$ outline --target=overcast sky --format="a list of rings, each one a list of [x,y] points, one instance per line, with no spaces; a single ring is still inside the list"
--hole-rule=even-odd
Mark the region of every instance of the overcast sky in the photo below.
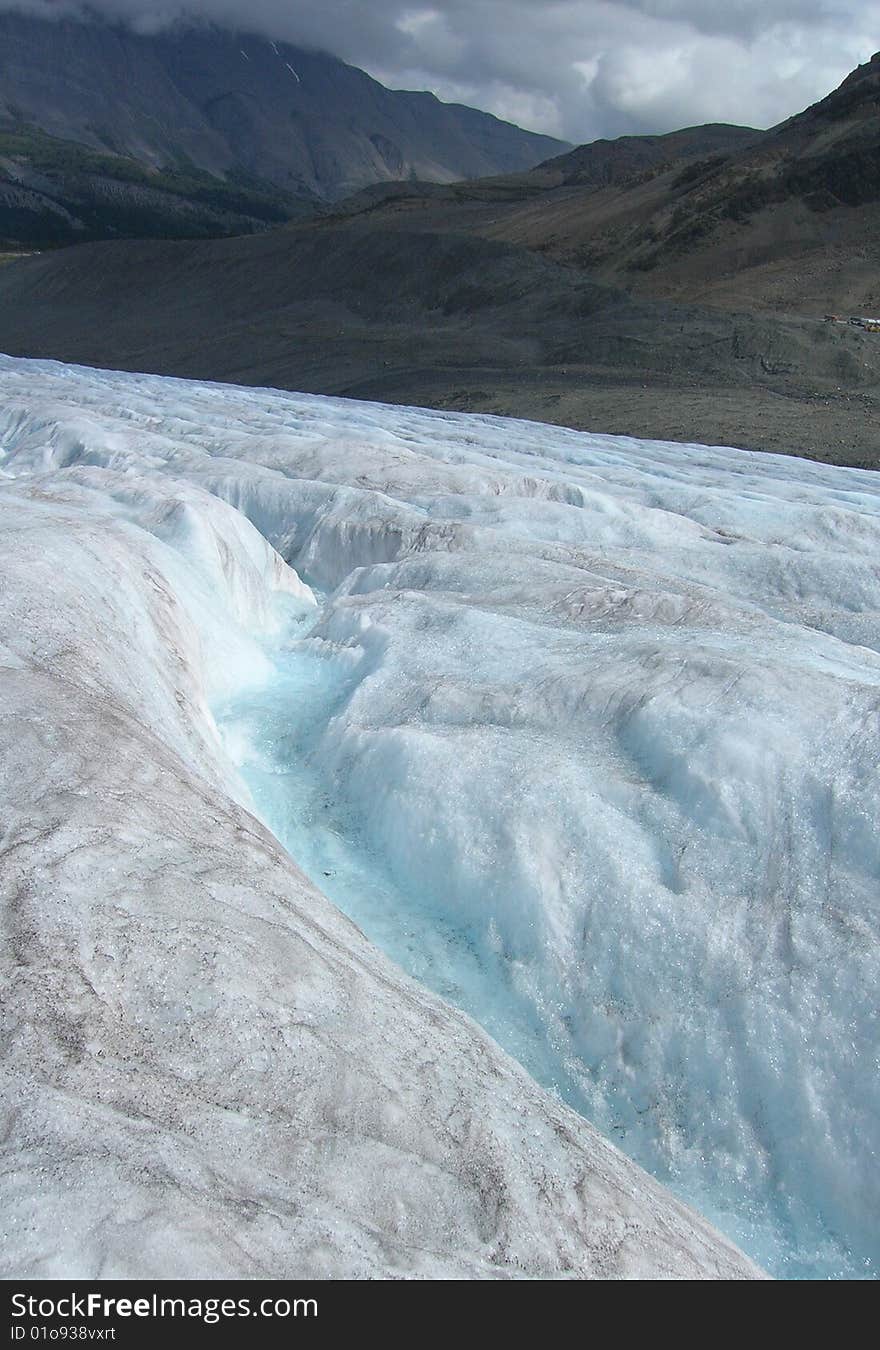
[[[128,18],[146,30],[187,12],[330,51],[362,67],[391,87],[430,89],[444,99],[472,104],[524,125],[578,142],[633,132],[663,131],[707,121],[725,121],[767,127],[819,99],[880,47],[880,0],[436,0],[432,4],[397,0],[135,0],[92,0],[93,7]],[[71,9],[75,0],[0,0],[0,8]]]

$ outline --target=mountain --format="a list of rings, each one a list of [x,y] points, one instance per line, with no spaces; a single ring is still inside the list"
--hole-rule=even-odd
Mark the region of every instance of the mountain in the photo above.
[[[529,177],[531,182],[553,187],[603,187],[629,182],[638,175],[652,173],[682,161],[715,154],[727,154],[760,141],[765,133],[754,128],[725,124],[707,124],[658,135],[632,135],[600,140],[579,146],[538,166]]]
[[[324,204],[324,214],[251,238],[185,242],[117,241],[19,261],[0,270],[0,350],[105,366],[539,419],[584,429],[802,454],[868,467],[880,465],[880,342],[877,335],[824,321],[825,312],[872,312],[879,273],[876,202],[853,203],[859,164],[870,164],[877,136],[875,61],[815,108],[766,134],[746,128],[713,126],[585,146],[528,171],[455,184],[375,183],[342,202]],[[826,196],[818,201],[816,181],[824,173]]]
[[[583,146],[527,172],[484,184],[425,193],[417,206],[418,187],[395,190],[378,213],[375,199],[370,205],[378,225],[461,230],[524,247],[584,271],[601,282],[654,297],[737,309],[755,309],[820,318],[825,313],[877,313],[880,305],[880,54],[850,74],[827,98],[768,132],[732,127],[693,128],[661,137],[627,137]]]
[[[148,213],[181,215],[181,200],[200,204],[211,183],[192,193],[192,177],[232,186],[235,201],[207,201],[208,208],[241,219],[213,219],[205,212],[202,233],[229,233],[238,224],[250,229],[272,209],[276,219],[302,212],[302,204],[331,200],[376,181],[412,178],[446,181],[524,170],[566,147],[554,138],[533,134],[472,108],[441,103],[433,94],[390,91],[361,71],[329,55],[211,26],[178,26],[148,35],[98,18],[63,17],[53,21],[4,12],[0,16],[0,235],[27,237],[26,212],[53,218],[61,237],[66,212],[71,237],[140,233],[163,233]],[[84,168],[73,147],[84,147],[93,155]],[[174,227],[173,221],[164,233],[198,233],[199,229]],[[119,208],[131,209],[131,222],[118,215]],[[178,203],[156,198],[156,193],[170,193]]]
[[[660,291],[740,302],[743,295],[762,303],[807,311],[876,307],[880,302],[876,270],[878,255],[872,246],[880,219],[880,55],[853,71],[835,92],[736,154],[710,157],[673,177],[638,235],[621,233],[605,259],[616,268],[661,273]]]
[[[821,316],[825,312],[875,312],[880,306],[878,230],[880,215],[880,53],[855,71],[828,97],[767,133],[746,133],[737,145],[726,128],[717,143],[698,150],[698,139],[683,142],[684,155],[655,150],[655,163],[647,163],[649,141],[674,143],[674,138],[630,138],[580,148],[546,166],[520,176],[518,200],[511,181],[505,211],[486,208],[480,221],[472,210],[469,229],[526,246],[583,269],[609,284],[623,284],[642,293],[680,300]]]

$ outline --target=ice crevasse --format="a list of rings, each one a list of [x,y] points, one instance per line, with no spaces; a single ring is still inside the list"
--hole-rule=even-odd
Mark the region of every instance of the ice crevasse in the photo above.
[[[880,711],[880,494],[873,474],[742,452],[586,435],[526,424],[0,359],[3,776],[10,813],[2,838],[7,1098],[17,1163],[4,1205],[10,1270],[27,1274],[290,1274],[512,1277],[742,1277],[758,1273],[715,1229],[776,1275],[875,1275],[877,1250],[878,715]]]

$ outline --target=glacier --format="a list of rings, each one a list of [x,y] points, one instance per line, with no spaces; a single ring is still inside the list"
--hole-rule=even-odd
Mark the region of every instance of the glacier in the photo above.
[[[5,1260],[11,1273],[47,1276],[196,1275],[446,1278],[635,1278],[876,1277],[878,1252],[878,730],[880,726],[880,484],[873,473],[720,448],[598,436],[520,422],[99,371],[0,357],[0,511],[3,521],[0,673],[5,817],[0,852],[4,923]]]

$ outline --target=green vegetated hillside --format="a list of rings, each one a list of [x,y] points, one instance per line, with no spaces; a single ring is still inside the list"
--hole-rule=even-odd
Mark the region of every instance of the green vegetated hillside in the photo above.
[[[222,177],[183,163],[156,170],[128,156],[106,153],[51,135],[28,123],[3,118],[0,122],[0,249],[45,249],[72,243],[131,236],[201,238],[247,233],[315,212],[318,204],[309,196],[288,194],[239,170],[230,170]]]

